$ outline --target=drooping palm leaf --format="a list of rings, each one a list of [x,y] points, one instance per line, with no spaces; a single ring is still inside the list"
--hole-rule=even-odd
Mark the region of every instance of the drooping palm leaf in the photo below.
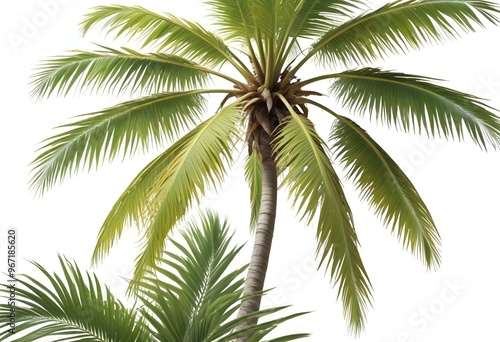
[[[231,153],[239,133],[239,119],[240,109],[237,102],[224,108],[212,117],[186,134],[141,171],[125,191],[111,210],[100,231],[93,257],[94,262],[100,260],[109,250],[123,230],[123,226],[132,222],[144,229],[144,241],[142,250],[136,261],[135,281],[140,279],[146,270],[153,266],[163,250],[166,237],[177,221],[181,219],[190,207],[203,196],[207,185],[215,186],[219,185],[232,161]]]
[[[125,155],[131,154],[140,148],[144,151],[168,139],[176,138],[178,134],[198,121],[204,108],[205,101],[198,91],[164,93],[125,102],[102,111],[79,116],[80,120],[60,127],[66,130],[44,141],[44,145],[39,149],[40,153],[32,163],[34,174],[30,185],[42,194],[63,178],[74,173],[85,165],[89,168],[97,166],[105,159],[112,160],[119,154]]]
[[[423,132],[432,137],[440,136],[462,140],[466,131],[476,144],[485,149],[490,145],[496,148],[500,147],[500,118],[493,113],[493,109],[482,103],[477,97],[430,83],[431,79],[414,75],[384,71],[372,68],[366,68],[358,70],[352,70],[334,75],[339,78],[333,84],[330,89],[342,102],[344,106],[358,113],[369,112],[371,116],[390,127],[395,126],[407,132],[413,130],[419,133]]]
[[[278,133],[274,143],[276,154],[277,165],[283,169],[287,169],[283,184],[289,188],[291,200],[309,224],[319,209],[317,233],[318,247],[317,253],[321,262],[329,271],[331,279],[338,286],[338,290],[344,306],[344,312],[350,328],[356,333],[360,332],[364,325],[367,307],[370,303],[371,295],[371,286],[358,251],[359,243],[353,225],[352,215],[339,180],[325,151],[326,145],[316,132],[311,121],[304,117],[296,114],[290,106],[291,118]]]
[[[108,341],[151,341],[151,335],[142,324],[135,309],[128,309],[117,299],[113,295],[107,287],[101,284],[96,276],[89,273],[83,273],[76,264],[59,257],[63,275],[51,274],[39,264],[32,262],[43,274],[43,279],[25,275],[18,279],[18,285],[16,289],[16,326],[14,335],[5,330],[0,333],[0,339],[4,339],[11,335],[10,341],[26,342],[37,341],[43,338],[52,337],[51,341],[89,342]],[[8,305],[1,303],[0,312],[1,316],[7,316],[10,309]],[[9,292],[2,286],[2,292]]]
[[[337,115],[338,120],[332,128],[330,139],[334,142],[333,146],[337,160],[342,162],[349,178],[355,183],[362,199],[367,201],[383,221],[402,242],[404,247],[409,249],[423,261],[428,268],[439,266],[440,262],[439,246],[440,242],[439,235],[434,222],[426,206],[411,182],[400,168],[380,146],[361,128],[350,119]]]

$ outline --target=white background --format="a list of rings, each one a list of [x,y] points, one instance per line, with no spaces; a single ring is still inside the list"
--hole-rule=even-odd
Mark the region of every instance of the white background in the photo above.
[[[365,203],[360,203],[349,181],[344,185],[354,213],[363,258],[374,288],[374,308],[369,311],[367,329],[357,340],[362,342],[453,341],[497,341],[499,334],[497,328],[500,299],[497,273],[500,254],[498,247],[499,229],[500,153],[493,151],[486,153],[470,143],[430,141],[425,138],[395,132],[364,120],[359,120],[369,133],[400,163],[412,180],[429,207],[442,236],[443,265],[437,272],[429,272],[401,246],[372,214]],[[26,1],[5,3],[1,15],[2,79],[1,83],[2,109],[0,129],[0,255],[5,255],[7,229],[14,226],[18,231],[18,272],[37,276],[28,260],[35,260],[51,270],[57,270],[57,253],[75,260],[84,268],[90,268],[90,258],[99,228],[111,206],[132,178],[157,152],[104,166],[98,170],[69,179],[39,199],[28,189],[29,163],[34,159],[37,143],[50,136],[52,127],[66,123],[70,117],[106,107],[123,100],[106,96],[86,95],[36,101],[29,96],[29,78],[39,60],[70,50],[89,47],[88,41],[104,42],[97,32],[84,41],[77,31],[77,24],[90,7],[112,3],[135,4],[202,21],[204,8],[195,0],[171,1],[92,0],[83,2],[63,0]],[[314,227],[304,227],[289,207],[286,193],[280,193],[275,237],[266,287],[275,289],[264,305],[294,305],[290,312],[315,311],[280,329],[277,333],[312,332],[311,341],[355,341],[347,332],[341,306],[323,271],[316,272]],[[500,74],[498,45],[500,30],[490,25],[487,29],[442,46],[428,47],[401,57],[391,57],[370,65],[449,80],[446,86],[491,99],[490,105],[500,109]],[[241,168],[245,151],[221,190],[208,196],[201,206],[215,209],[229,220],[237,231],[236,241],[243,243],[250,238],[248,227],[248,193]],[[128,277],[138,250],[135,245],[135,232],[130,232],[111,252],[108,259],[95,270],[117,295],[123,295],[127,285],[120,277]],[[322,121],[322,112],[310,115],[320,130],[326,132],[328,126]],[[249,260],[251,240],[241,257],[244,264]],[[0,268],[5,272],[5,261],[0,261]]]

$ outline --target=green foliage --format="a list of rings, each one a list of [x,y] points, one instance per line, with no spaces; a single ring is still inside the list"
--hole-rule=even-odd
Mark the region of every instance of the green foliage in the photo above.
[[[143,47],[151,47],[158,51],[168,51],[172,54],[189,60],[198,61],[209,67],[219,66],[227,62],[231,54],[230,50],[219,37],[209,32],[200,25],[176,17],[167,13],[159,14],[137,6],[130,7],[117,5],[110,6],[98,6],[85,16],[81,26],[83,34],[96,27],[101,27],[106,34],[113,34],[113,38],[123,37],[139,41]]]
[[[71,91],[94,91],[147,96],[79,117],[75,122],[62,126],[64,131],[44,141],[33,164],[32,187],[42,193],[63,179],[77,172],[154,145],[171,144],[138,174],[113,206],[100,231],[93,260],[101,261],[128,226],[137,225],[142,234],[141,254],[137,257],[133,285],[137,286],[163,254],[166,239],[173,228],[204,195],[206,187],[220,186],[241,140],[250,139],[251,153],[245,165],[245,177],[250,187],[251,226],[255,225],[261,204],[262,168],[259,151],[259,130],[272,130],[274,157],[291,201],[308,224],[317,219],[318,256],[338,288],[350,329],[356,333],[362,329],[371,299],[371,287],[357,249],[359,244],[350,209],[331,159],[336,159],[381,221],[428,267],[439,266],[439,236],[429,211],[408,178],[384,150],[353,120],[310,98],[325,92],[321,89],[305,90],[320,81],[331,81],[330,94],[355,115],[366,113],[387,127],[439,137],[462,140],[469,137],[481,148],[500,148],[500,119],[497,112],[474,96],[436,84],[432,78],[371,68],[342,71],[330,70],[336,67],[363,63],[458,37],[487,24],[499,24],[499,5],[484,0],[418,0],[396,1],[374,10],[366,8],[361,1],[335,0],[204,0],[212,11],[213,33],[197,23],[166,13],[156,13],[137,6],[99,6],[86,15],[81,25],[83,34],[96,27],[112,38],[125,38],[139,44],[141,51],[103,47],[97,52],[76,51],[41,64],[32,82],[34,96],[67,95]],[[331,147],[318,134],[308,116],[309,110],[319,109],[337,118],[330,135]],[[206,95],[223,94],[220,108],[210,118],[202,117]],[[315,77],[299,79],[300,73],[310,60],[318,61],[330,71]],[[226,82],[226,89],[206,89],[208,80]]]
[[[13,336],[9,331],[5,330],[0,333],[0,340],[12,335],[12,341],[24,342],[37,341],[41,338],[51,336],[55,341],[150,341],[150,335],[145,327],[141,325],[137,310],[128,308],[110,292],[108,288],[100,282],[96,275],[88,272],[82,272],[78,266],[59,256],[62,273],[51,273],[36,262],[32,262],[43,275],[35,278],[25,274],[18,280],[16,288],[16,328]],[[3,303],[0,306],[0,315],[5,316],[9,314],[10,306]],[[6,285],[0,290],[8,295],[8,290]]]
[[[134,223],[148,227],[141,252],[136,261],[135,281],[140,279],[146,270],[152,267],[163,251],[166,237],[177,222],[182,219],[190,207],[203,196],[207,185],[218,186],[223,179],[227,169],[233,162],[231,154],[239,128],[239,107],[235,104],[226,107],[212,117],[189,132],[144,168],[124,192],[111,210],[100,231],[93,258],[95,262],[100,260],[109,250],[116,239],[120,237],[126,223]]]
[[[356,0],[352,1],[338,0],[334,1],[328,0],[301,0],[298,5],[300,9],[296,13],[296,18],[292,21],[290,33],[291,37],[304,38],[318,38],[322,36],[334,26],[337,26],[354,14],[355,10],[359,8],[359,1]]]
[[[339,180],[326,153],[326,145],[317,134],[311,121],[296,114],[291,110],[292,116],[276,137],[275,146],[278,151],[277,158],[279,168],[288,169],[283,182],[289,189],[289,197],[302,213],[308,223],[314,218],[317,210],[319,210],[317,233],[318,245],[317,253],[321,261],[329,271],[330,276],[339,286],[339,295],[344,305],[344,312],[352,329],[357,333],[364,324],[367,307],[370,303],[371,293],[370,283],[357,248],[359,243],[353,225],[352,215]]]
[[[144,93],[148,94],[169,91],[181,91],[205,86],[209,73],[191,61],[181,57],[159,53],[145,54],[129,49],[116,50],[108,47],[100,46],[103,50],[94,52],[74,51],[70,55],[55,57],[40,65],[32,83],[33,89],[37,89],[35,96],[42,97],[54,94],[66,96],[72,88],[88,89],[97,93],[106,90],[115,94],[132,93]]]
[[[484,19],[498,25],[498,6],[492,2],[472,0],[411,0],[405,1],[399,0],[385,5],[378,9],[358,16],[332,29],[313,44],[313,49],[310,54],[317,53],[317,57],[324,63],[339,62],[346,64],[352,62],[357,63],[370,62],[378,58],[383,58],[389,54],[403,53],[433,42],[441,42],[446,39],[459,37],[462,32],[474,32],[477,26],[483,26]]]
[[[181,131],[193,125],[201,115],[204,108],[204,99],[197,91],[163,93],[125,102],[99,112],[91,113],[77,117],[79,121],[59,127],[67,130],[44,141],[44,145],[40,148],[41,152],[33,162],[33,167],[36,171],[31,181],[31,186],[42,194],[66,176],[86,165],[90,170],[93,166],[97,167],[106,159],[111,161],[119,154],[132,154],[139,148],[146,151],[153,146],[162,144],[165,140],[177,137]]]
[[[341,161],[347,171],[348,177],[352,179],[360,193],[362,199],[368,201],[377,214],[387,226],[391,226],[392,231],[402,240],[403,245],[424,261],[428,268],[439,266],[440,260],[439,246],[440,242],[438,233],[433,220],[426,206],[411,182],[399,167],[381,147],[361,128],[357,124],[345,117],[337,116],[339,120],[332,128],[330,139],[334,142],[333,147],[336,151],[336,158]]]
[[[43,275],[35,278],[24,274],[18,281],[16,315],[16,331],[14,335],[6,330],[0,333],[0,340],[11,336],[10,341],[31,342],[46,337],[51,337],[53,341],[88,341],[130,342],[143,341],[185,341],[218,342],[229,341],[245,332],[234,333],[233,329],[243,318],[235,319],[233,315],[238,308],[242,297],[243,273],[247,267],[233,268],[234,260],[241,247],[232,247],[228,224],[212,212],[202,215],[200,222],[191,222],[182,232],[180,241],[169,240],[177,252],[165,251],[163,257],[143,279],[136,284],[135,304],[129,309],[120,300],[113,296],[108,287],[101,283],[95,274],[81,271],[77,264],[59,256],[61,272],[52,274],[40,265],[32,262]],[[257,333],[252,341],[263,341],[263,337],[280,324],[303,314],[299,313],[268,320],[248,328],[247,333]],[[269,341],[290,341],[307,337],[308,333],[282,336]],[[278,307],[258,312],[257,316],[262,318],[281,311],[286,307]],[[1,303],[0,315],[8,316],[10,308],[8,304]],[[10,290],[3,285],[1,291],[8,296]]]
[[[364,69],[347,71],[335,76],[339,78],[333,83],[331,90],[343,103],[346,107],[359,113],[368,112],[378,120],[389,127],[395,126],[407,132],[412,128],[419,133],[425,132],[428,136],[463,139],[465,131],[469,134],[475,143],[485,149],[490,145],[496,148],[500,147],[500,118],[495,114],[490,112],[491,108],[480,102],[477,97],[430,83],[428,78],[407,74],[382,71],[378,69],[366,68]]]

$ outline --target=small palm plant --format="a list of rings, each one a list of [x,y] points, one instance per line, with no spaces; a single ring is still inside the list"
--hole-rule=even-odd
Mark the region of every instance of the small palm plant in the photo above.
[[[230,341],[246,334],[253,334],[253,341],[260,341],[279,324],[300,315],[296,314],[269,320],[236,332],[235,327],[249,317],[235,318],[241,300],[244,280],[242,274],[247,267],[233,268],[233,262],[241,247],[232,247],[227,222],[221,222],[217,215],[209,212],[201,218],[201,224],[191,223],[183,233],[180,241],[168,240],[177,252],[170,248],[161,260],[136,286],[135,304],[129,308],[113,295],[108,287],[102,284],[95,274],[84,272],[74,263],[59,257],[62,272],[52,274],[38,263],[32,262],[41,271],[42,276],[23,275],[18,281],[15,311],[16,326],[14,334],[3,327],[0,333],[0,340],[24,342],[38,341],[50,337],[51,342],[65,341],[156,342],[221,342]],[[286,308],[278,307],[254,313],[251,317],[264,317]],[[273,341],[289,341],[307,337],[307,334],[296,334],[268,340]],[[12,308],[7,304],[0,304],[0,316],[8,317]],[[9,289],[2,288],[2,292],[9,294]]]

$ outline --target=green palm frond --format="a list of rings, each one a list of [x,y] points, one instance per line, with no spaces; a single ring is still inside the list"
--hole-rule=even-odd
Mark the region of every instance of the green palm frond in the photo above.
[[[254,73],[259,79],[263,79],[263,67],[265,67],[264,48],[260,39],[259,29],[252,14],[251,6],[251,1],[247,0],[205,0],[204,3],[208,5],[212,10],[212,17],[218,33],[228,41],[234,41],[242,44],[244,53],[247,53],[251,61]],[[260,59],[256,56],[260,54]]]
[[[96,7],[86,15],[81,25],[82,33],[86,34],[90,29],[100,26],[106,34],[114,34],[114,38],[122,36],[139,41],[143,47],[149,46],[161,51],[165,51],[194,61],[208,68],[212,68],[227,63],[232,64],[242,75],[251,77],[251,73],[240,60],[236,57],[219,37],[208,31],[199,24],[178,18],[168,13],[161,14],[153,12],[138,6],[127,6],[114,5]]]
[[[287,171],[283,182],[289,189],[292,200],[309,224],[319,208],[317,235],[318,245],[317,253],[321,262],[329,271],[331,278],[339,288],[339,295],[342,299],[344,307],[344,312],[350,328],[355,333],[359,333],[364,325],[367,307],[370,303],[371,297],[371,286],[358,250],[358,240],[354,229],[352,215],[339,180],[326,153],[326,145],[318,135],[311,121],[304,117],[296,114],[290,106],[291,118],[283,125],[274,142],[274,148],[278,167]]]
[[[251,212],[250,225],[252,229],[256,226],[259,212],[260,208],[262,189],[262,162],[259,155],[257,151],[253,151],[247,158],[245,166],[245,179],[249,186],[250,190],[250,200]]]
[[[337,25],[357,8],[356,1],[307,0],[275,1],[225,0],[207,0],[203,2],[210,6],[214,24],[223,37],[229,40],[235,39],[240,42],[249,45],[250,41],[258,43],[259,38],[275,36],[278,32],[282,32],[283,38],[291,37],[295,39],[300,38],[312,38],[322,35],[332,28],[332,24]],[[277,26],[272,26],[275,21]]]
[[[281,23],[282,27],[279,31],[279,36],[277,42],[278,47],[275,54],[276,66],[277,71],[282,72],[286,63],[292,63],[298,54],[293,52],[294,49],[302,52],[299,46],[299,39],[304,38],[309,39],[316,38],[325,34],[333,26],[337,26],[352,14],[354,9],[357,9],[357,0],[351,1],[340,0],[336,1],[322,0],[297,0],[283,2],[287,7],[288,13],[280,9],[280,13],[286,13],[282,18]]]
[[[12,334],[10,341],[26,342],[37,341],[43,338],[52,337],[51,341],[89,342],[110,341],[151,341],[151,335],[142,324],[134,309],[127,309],[119,300],[114,297],[107,287],[101,284],[95,274],[83,273],[77,265],[59,257],[60,264],[63,271],[62,275],[51,274],[39,264],[32,262],[43,274],[43,278],[36,278],[26,275],[21,276],[16,287],[16,327],[14,335],[7,331],[1,331],[0,336],[2,340]],[[2,303],[0,307],[0,313],[4,318],[9,315],[10,307]],[[9,290],[2,286],[1,292],[8,294]]]
[[[285,41],[287,37],[283,36],[279,37],[280,29],[288,23],[282,19],[289,16],[293,12],[292,5],[295,1],[265,0],[255,0],[250,2],[250,8],[257,32],[256,40],[261,46],[261,63],[263,70],[264,84],[267,89],[271,89],[274,85],[277,75],[281,72],[277,62],[281,57],[279,48]]]
[[[247,267],[239,268],[229,272],[236,256],[242,247],[230,248],[231,236],[228,235],[228,222],[222,222],[216,214],[208,212],[197,222],[190,223],[182,233],[182,240],[177,241],[169,240],[175,248],[165,252],[165,257],[137,285],[139,297],[143,305],[143,315],[152,327],[152,333],[158,340],[177,341],[223,342],[247,333],[266,333],[277,325],[292,318],[302,315],[302,313],[288,316],[257,324],[244,332],[232,332],[243,318],[235,319],[234,314],[240,304],[243,286],[242,274]],[[256,314],[261,318],[282,310],[284,306],[262,311]],[[307,334],[300,334],[302,338]],[[260,337],[254,341],[261,341]]]
[[[297,12],[295,20],[293,20],[290,36],[296,38],[306,38],[310,39],[322,36],[334,27],[339,25],[347,18],[353,14],[354,10],[358,8],[360,2],[357,0],[339,0],[335,1],[329,0],[301,0],[298,5],[299,9]]]
[[[281,61],[286,60],[286,56],[283,55],[287,46],[289,29],[296,17],[297,6],[301,0],[284,1],[276,0],[240,0],[236,1],[218,0],[205,1],[213,8],[216,26],[222,34],[230,39],[234,39],[246,45],[253,66],[257,74],[265,76],[264,82],[266,88],[271,89],[281,69]],[[259,58],[257,60],[255,48],[258,52]]]
[[[494,110],[483,103],[477,97],[430,83],[428,78],[407,74],[383,71],[379,69],[366,68],[364,69],[347,71],[333,76],[338,78],[330,89],[343,103],[348,108],[360,113],[369,112],[371,116],[375,115],[376,119],[390,127],[394,125],[401,128],[406,132],[412,129],[419,133],[423,131],[431,137],[440,136],[462,140],[467,132],[475,143],[485,149],[490,145],[496,149],[500,147],[500,118],[489,110]]]
[[[266,85],[269,89],[272,85],[270,79],[275,79],[282,70],[285,62],[291,62],[291,51],[298,48],[298,38],[309,38],[316,37],[325,33],[334,25],[338,24],[357,7],[354,1],[297,0],[289,1],[259,1],[240,0],[236,1],[220,0],[209,0],[204,2],[211,7],[215,24],[221,34],[228,40],[236,40],[246,45],[254,65],[256,65],[257,54],[254,50],[258,51],[260,58],[256,68],[258,72],[265,71],[263,75],[269,75]]]
[[[199,201],[208,185],[217,186],[222,181],[227,169],[232,163],[232,152],[240,131],[240,110],[238,102],[224,108],[212,117],[192,130],[180,139],[142,170],[117,201],[116,205],[112,208],[101,229],[93,257],[94,262],[100,260],[109,250],[127,223],[134,223],[144,230],[144,242],[141,253],[137,258],[134,280],[139,280],[147,269],[152,267],[163,251],[166,237],[177,221],[182,218],[195,201]]]
[[[241,276],[244,271],[245,267],[226,273],[241,247],[229,249],[230,239],[227,222],[221,222],[217,215],[209,212],[201,218],[201,223],[192,223],[182,233],[182,241],[169,241],[175,249],[170,248],[158,265],[153,268],[154,274],[148,274],[138,284],[139,296],[145,308],[144,315],[153,327],[154,334],[159,340],[178,341],[205,341],[233,314],[235,304],[239,303],[243,281]]]
[[[206,0],[203,2],[211,8],[210,18],[211,17],[218,33],[226,39],[230,41],[234,40],[244,44],[247,44],[258,36],[258,32],[252,12],[251,7],[252,5],[250,0]]]
[[[426,206],[411,182],[400,168],[380,146],[361,128],[355,123],[347,118],[337,115],[338,120],[332,128],[330,139],[334,142],[333,147],[336,152],[336,158],[343,164],[348,176],[356,185],[362,199],[366,200],[383,221],[402,242],[405,248],[409,249],[423,261],[428,268],[440,266],[440,254],[439,250],[440,238],[434,222]]]
[[[253,335],[246,341],[251,342],[270,342],[283,341],[281,342],[293,341],[309,337],[311,335],[306,333],[285,335],[269,340],[263,340],[263,338],[283,323],[292,319],[308,313],[307,311],[306,312],[294,314],[283,317],[262,322],[237,331],[227,335],[220,339],[215,340],[215,342],[220,342],[233,341],[238,338],[248,334]],[[252,318],[257,318],[259,319],[276,313],[289,307],[283,306],[285,307],[278,307],[269,309],[265,309],[233,320],[229,322],[228,327],[231,326],[233,330],[245,320]]]
[[[397,1],[387,4],[376,10],[356,17],[337,27],[333,28],[317,41],[297,69],[311,57],[316,56],[322,64],[329,65],[340,62],[345,65],[352,62],[357,63],[370,62],[377,58],[384,58],[388,53],[393,54],[404,53],[410,49],[414,49],[433,42],[440,42],[447,38],[456,38],[463,32],[467,33],[476,31],[474,25],[483,26],[485,20],[498,25],[499,21],[497,16],[500,12],[498,5],[492,2],[479,0],[411,0],[407,1]]]
[[[267,42],[275,41],[279,32],[282,28],[286,27],[290,19],[294,14],[294,5],[299,1],[295,0],[288,1],[272,0],[254,0],[252,1],[248,1],[250,12],[255,23],[255,28],[258,30],[260,38]]]
[[[101,111],[80,116],[80,120],[60,127],[66,130],[44,141],[44,145],[39,149],[40,153],[32,163],[34,174],[31,181],[31,186],[41,193],[43,193],[65,177],[74,173],[84,167],[98,166],[105,159],[112,160],[119,154],[133,154],[139,147],[146,151],[154,145],[163,142],[166,138],[173,139],[181,132],[198,121],[205,106],[204,98],[199,94],[206,91],[192,91],[180,93],[165,93],[129,101]]]
[[[40,98],[54,94],[66,96],[72,88],[84,91],[88,90],[97,93],[107,92],[119,95],[125,92],[132,94],[137,92],[150,94],[162,92],[179,91],[206,86],[210,71],[202,68],[189,60],[177,56],[158,53],[145,54],[129,49],[116,50],[108,47],[100,46],[103,50],[94,52],[80,51],[74,51],[69,55],[55,57],[44,62],[38,67],[38,71],[33,76],[32,85],[32,95]]]

